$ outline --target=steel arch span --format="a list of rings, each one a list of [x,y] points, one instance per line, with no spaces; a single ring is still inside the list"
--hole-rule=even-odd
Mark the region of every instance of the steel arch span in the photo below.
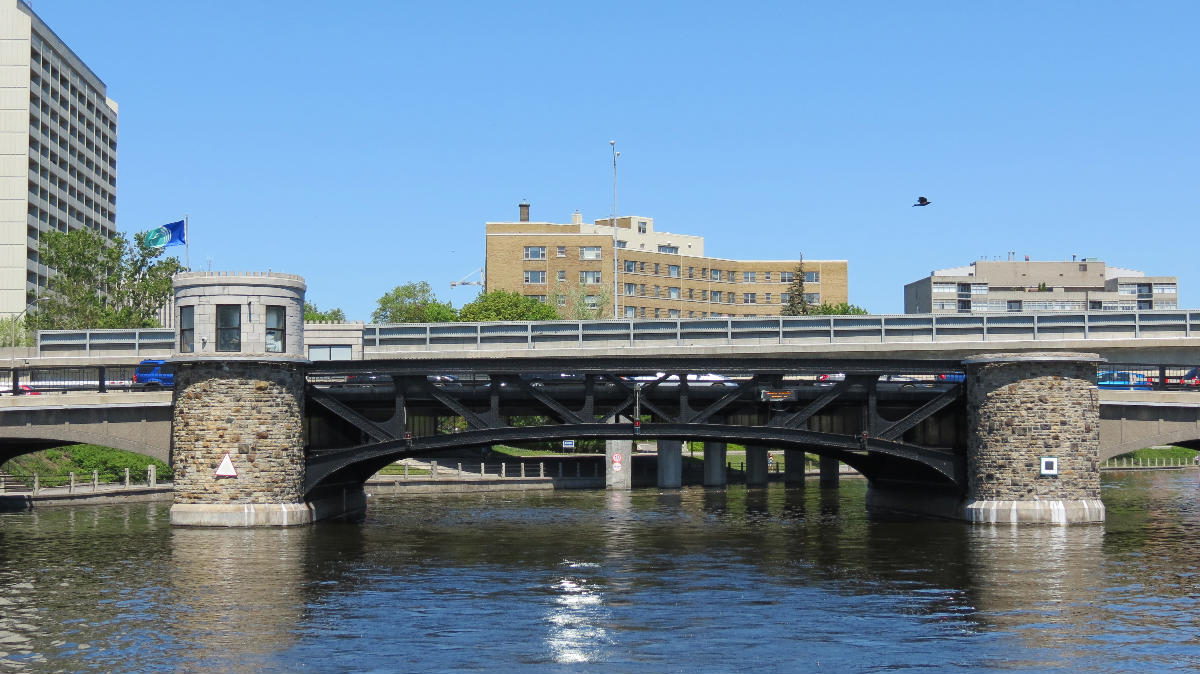
[[[882,479],[923,482],[961,490],[965,489],[965,456],[946,449],[931,448],[875,437],[849,435],[773,426],[749,426],[713,423],[644,423],[635,435],[632,423],[582,423],[475,429],[452,434],[388,440],[341,449],[313,451],[307,459],[304,491],[308,493],[330,484],[361,483],[387,465],[401,458],[460,448],[524,442],[589,439],[606,440],[662,439],[730,442],[784,449],[797,449],[843,461],[871,480]]]

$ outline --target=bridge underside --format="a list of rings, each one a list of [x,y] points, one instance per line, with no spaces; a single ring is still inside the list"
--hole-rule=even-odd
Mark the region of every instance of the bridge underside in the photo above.
[[[849,372],[841,382],[798,381],[775,372],[755,372],[717,382],[694,383],[682,369],[667,373],[592,372],[563,374],[562,380],[548,381],[518,373],[491,372],[485,378],[436,380],[420,375],[375,373],[367,386],[309,386],[310,441],[305,488],[309,494],[363,481],[388,464],[406,456],[431,455],[468,447],[573,440],[680,440],[726,442],[783,449],[796,449],[844,461],[876,484],[957,493],[965,490],[965,429],[962,388],[959,383],[936,383],[930,378],[880,382],[881,371]]]

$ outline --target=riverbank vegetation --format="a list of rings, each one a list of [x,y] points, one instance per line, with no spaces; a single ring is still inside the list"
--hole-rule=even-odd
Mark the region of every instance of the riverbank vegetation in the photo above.
[[[157,480],[172,481],[172,471],[169,465],[159,460],[132,452],[92,444],[78,444],[38,451],[16,457],[0,465],[0,472],[6,473],[21,482],[31,483],[36,473],[40,486],[54,486],[69,483],[70,473],[75,473],[77,481],[89,481],[94,470],[100,482],[118,482],[124,480],[125,468],[129,469],[131,481],[141,483],[146,481],[147,467],[154,464]]]

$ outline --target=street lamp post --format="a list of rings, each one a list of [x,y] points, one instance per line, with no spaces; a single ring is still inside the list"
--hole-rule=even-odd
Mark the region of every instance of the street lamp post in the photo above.
[[[620,318],[618,297],[618,274],[617,215],[617,160],[620,154],[615,148],[615,140],[610,140],[610,144],[613,154],[613,203],[610,223],[612,227],[613,269],[613,316],[615,320]]]

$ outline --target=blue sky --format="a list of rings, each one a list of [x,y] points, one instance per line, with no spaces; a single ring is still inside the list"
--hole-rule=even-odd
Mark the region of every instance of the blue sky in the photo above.
[[[309,300],[366,321],[380,296],[397,284],[424,279],[456,306],[472,300],[478,288],[448,286],[483,265],[484,221],[516,219],[518,201],[530,200],[534,219],[567,222],[575,209],[588,221],[609,216],[612,198],[610,138],[618,141],[620,213],[655,217],[658,230],[705,236],[708,255],[740,259],[848,259],[851,301],[879,314],[903,311],[902,286],[932,270],[1015,254],[1040,261],[1088,257],[1181,280],[1181,306],[1195,306],[1200,109],[1200,2],[741,2],[220,2],[36,0],[33,8],[106,83],[119,106],[118,226],[129,233],[190,215],[193,268],[284,271],[306,276]],[[928,208],[910,208],[919,194],[934,201]]]

